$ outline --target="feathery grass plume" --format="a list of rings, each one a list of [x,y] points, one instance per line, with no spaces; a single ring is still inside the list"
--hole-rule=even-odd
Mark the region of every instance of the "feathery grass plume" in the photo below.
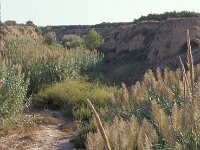
[[[155,89],[157,84],[155,77],[155,76],[152,70],[149,70],[148,73],[150,79],[152,83],[152,88]]]
[[[171,88],[173,88],[178,86],[178,81],[179,81],[176,76],[176,72],[173,72],[171,69],[169,72],[169,77],[168,77],[170,81],[170,85],[167,85]]]
[[[172,130],[170,117],[165,113],[163,109],[159,106],[155,100],[152,100],[151,103],[152,112],[152,116],[158,129],[158,130],[168,144],[169,145],[172,147],[173,144],[171,140],[173,132]]]
[[[187,105],[187,98],[186,100],[187,96],[187,95],[192,96],[189,94],[191,94],[189,86],[189,84],[185,69],[184,65],[180,56],[179,56],[181,67],[183,75],[183,79],[184,93],[184,107],[188,106]],[[183,109],[186,110],[186,108]]]
[[[130,119],[129,123],[127,125],[126,130],[126,134],[129,140],[129,143],[128,144],[130,148],[134,148],[136,146],[138,133],[139,129],[139,123],[136,117],[132,116]]]
[[[194,81],[195,77],[194,70],[193,62],[192,51],[191,47],[190,40],[189,30],[187,30],[187,44],[188,48],[187,52],[188,52],[187,56],[187,60],[188,70],[189,68],[188,77],[185,71],[185,69],[181,59],[180,60],[182,68],[184,79],[183,77],[183,82],[184,80],[185,84],[184,88],[186,89],[184,93],[184,100],[185,100],[187,95],[189,98],[189,102],[188,102],[190,107],[189,108],[188,112],[184,110],[186,113],[184,115],[186,121],[187,118],[187,112],[189,115],[189,122],[186,122],[185,120],[185,125],[187,125],[187,127],[191,128],[191,134],[189,135],[192,140],[191,139],[192,144],[190,145],[194,146],[195,149],[197,149],[198,141],[195,139],[198,139],[198,133],[196,124],[195,120],[195,116],[194,95]],[[184,106],[185,105],[183,109],[187,109],[186,102],[187,101],[185,101]],[[188,82],[188,78],[190,79]]]
[[[187,44],[188,48],[187,53],[188,51],[187,59],[187,63],[190,75],[191,89],[192,94],[193,94],[194,88],[194,77],[195,79],[194,74],[194,69],[193,62],[192,51],[190,41],[190,37],[189,30],[187,30]]]
[[[88,104],[90,108],[94,115],[98,128],[105,143],[107,149],[110,150],[111,150],[111,148],[110,144],[108,140],[108,138],[103,127],[102,123],[98,114],[93,105],[89,99],[87,99]]]
[[[160,127],[159,127],[163,133],[163,135],[168,134],[169,133],[170,125],[170,118],[169,117],[162,108],[160,108],[158,113],[160,114]],[[168,140],[167,138],[166,140]]]
[[[174,131],[179,132],[182,130],[183,130],[184,125],[183,122],[182,113],[183,113],[182,109],[180,110],[177,105],[176,103],[175,103],[172,109],[172,117],[171,115],[172,119],[172,123]]]
[[[137,142],[137,146],[138,150],[143,150],[146,144],[145,142],[146,136],[148,139],[148,145],[152,145],[156,143],[157,143],[158,139],[158,137],[157,133],[152,124],[147,121],[147,119],[144,119],[141,126],[139,130]]]
[[[182,144],[180,142],[176,142],[175,147],[176,150],[183,150],[184,149]]]
[[[176,75],[177,80],[179,81],[180,80],[182,76],[182,72],[181,68],[178,68],[175,73]]]
[[[116,145],[114,149],[119,149],[117,148],[122,149],[127,149],[128,144],[129,140],[127,135],[126,134],[126,125],[127,125],[125,121],[121,120],[119,120],[119,124],[116,126],[119,128],[118,133],[118,143],[116,140]],[[113,130],[115,129],[114,127]]]
[[[155,81],[156,85],[155,89],[154,89],[157,95],[160,96],[164,95],[165,91],[164,87],[165,89],[165,85],[161,82],[156,81],[156,83]]]
[[[179,79],[179,84],[177,88],[180,92],[180,96],[182,96],[183,97],[183,101],[184,103],[184,91],[185,93],[184,89],[185,91],[184,87],[185,83],[182,83],[184,82],[180,79],[182,78]]]
[[[139,128],[139,124],[136,118],[135,117],[131,117],[130,121],[125,122],[127,121],[120,120],[119,124],[120,132],[118,132],[118,137],[120,137],[119,143],[115,143],[118,145],[121,145],[120,149],[134,149],[136,147],[137,135]],[[114,128],[113,129],[114,131]]]
[[[109,133],[108,135],[110,140],[110,144],[111,144],[113,149],[119,149],[121,146],[121,131],[122,131],[120,127],[121,127],[121,120],[117,117],[115,117],[113,121],[113,123],[109,128]]]
[[[159,127],[159,126],[160,121],[159,123],[160,119],[159,111],[160,107],[157,103],[156,100],[152,100],[151,102],[152,114],[152,115],[157,127]]]
[[[189,30],[187,30],[187,39],[188,53],[188,57],[187,55],[188,62],[187,62],[189,70],[190,75],[191,91],[191,116],[190,116],[192,119],[193,125],[192,127],[192,131],[195,137],[199,136],[198,135],[197,130],[197,128],[195,124],[195,112],[194,97],[194,78],[195,80],[194,68],[193,61],[192,50],[190,42],[190,37]],[[197,143],[196,141],[193,142],[196,142],[196,149],[197,147]]]
[[[100,132],[94,133],[90,132],[87,136],[87,141],[86,146],[87,150],[104,150],[104,141],[102,137],[101,136]]]
[[[147,72],[146,74],[145,72],[144,76],[144,80],[143,84],[144,82],[144,87],[147,89],[151,89],[153,86],[153,82],[156,80],[152,81],[152,79]]]
[[[116,117],[114,120],[112,125],[106,125],[105,128],[105,132],[107,133],[108,137],[109,140],[113,150],[118,150],[120,149],[125,150],[123,149],[130,150],[135,149],[137,146],[137,139],[139,128],[139,124],[137,120],[137,118],[133,117],[130,118],[130,121],[125,121]],[[89,133],[87,139],[87,149],[92,150],[101,150],[105,149],[101,146],[105,144],[104,143],[103,139],[99,130],[98,129],[97,133]]]
[[[131,91],[132,89],[131,94],[132,92],[132,96],[136,101],[138,103],[139,103],[143,101],[144,101],[145,97],[144,91],[141,86],[140,82],[136,82],[136,83],[133,87],[132,85]]]
[[[186,74],[185,68],[183,63],[181,57],[179,56],[181,67],[183,74],[183,78],[184,92],[184,96],[183,111],[182,115],[183,121],[183,125],[185,129],[189,128],[189,127],[193,126],[193,117],[191,117],[192,113],[191,108],[190,110],[191,102],[191,96],[192,98],[191,90],[188,79],[188,76]]]
[[[122,93],[122,97],[123,101],[125,104],[126,105],[130,106],[129,105],[130,101],[129,103],[129,93],[126,87],[125,83],[122,82],[121,87],[122,92],[121,90]]]
[[[164,70],[164,75],[163,79],[164,77],[164,82],[166,85],[170,85],[169,80],[169,70],[170,69],[166,68]]]
[[[144,148],[142,149],[149,150],[153,150],[153,146],[146,134],[145,135],[145,139]]]
[[[110,96],[110,100],[111,104],[115,106],[117,102],[116,99],[116,97],[113,90],[111,97]]]
[[[172,89],[167,86],[165,86],[165,90],[167,99],[170,104],[173,105],[174,101],[174,94],[172,90]]]

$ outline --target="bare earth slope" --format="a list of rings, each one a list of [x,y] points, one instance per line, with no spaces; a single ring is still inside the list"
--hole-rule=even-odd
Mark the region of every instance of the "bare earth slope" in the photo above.
[[[0,137],[0,149],[3,150],[72,150],[73,148],[72,144],[70,143],[70,139],[74,136],[75,132],[75,127],[72,121],[64,118],[59,111],[46,111],[42,112],[36,112],[29,114],[26,115],[32,119],[38,124],[36,128],[25,129],[24,128],[22,132],[14,132],[11,134],[4,136]]]
[[[9,36],[22,36],[31,38],[36,39],[36,40],[40,38],[40,36],[36,33],[35,29],[31,26],[23,25],[10,25],[0,24],[0,51],[3,51],[4,47],[4,42],[6,37]]]

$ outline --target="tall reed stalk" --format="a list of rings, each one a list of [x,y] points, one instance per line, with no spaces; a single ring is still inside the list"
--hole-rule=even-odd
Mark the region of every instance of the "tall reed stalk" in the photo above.
[[[107,150],[111,150],[111,148],[110,144],[108,140],[108,138],[103,127],[102,123],[98,114],[93,105],[89,99],[87,99],[88,104],[90,108],[94,115],[98,128],[105,143]]]
[[[196,125],[195,117],[195,113],[194,96],[194,81],[195,77],[193,61],[192,50],[190,41],[190,37],[189,30],[187,30],[187,47],[188,45],[187,54],[187,63],[189,74],[189,79],[188,81],[188,77],[186,73],[184,65],[180,57],[179,56],[181,65],[183,75],[184,93],[184,114],[188,113],[187,112],[186,108],[188,103],[189,105],[190,110],[189,114],[190,118],[190,122],[192,134],[194,141],[193,140],[194,144],[196,150],[197,149],[198,143],[197,139],[198,133]],[[189,100],[189,103],[186,102],[188,96]],[[185,125],[187,124],[185,121]],[[185,115],[184,115],[185,117],[187,116]]]

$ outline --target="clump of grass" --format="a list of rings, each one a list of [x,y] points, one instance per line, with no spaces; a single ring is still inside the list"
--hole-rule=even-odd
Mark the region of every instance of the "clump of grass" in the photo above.
[[[88,120],[89,117],[90,119],[91,114],[87,106],[87,102],[86,99],[88,98],[92,99],[92,101],[96,106],[101,107],[106,107],[107,103],[109,99],[109,95],[111,94],[111,89],[108,87],[99,83],[92,83],[88,82],[86,78],[75,78],[77,79],[66,80],[60,83],[57,83],[50,87],[48,87],[44,89],[38,93],[38,99],[36,103],[41,106],[56,109],[64,109],[67,114],[72,115],[77,119],[80,120]]]

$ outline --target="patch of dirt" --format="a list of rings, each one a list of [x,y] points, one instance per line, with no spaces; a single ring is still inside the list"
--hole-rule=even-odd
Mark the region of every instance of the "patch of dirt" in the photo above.
[[[31,113],[25,114],[27,118],[28,117],[36,123],[36,127],[28,127],[21,129],[21,132],[17,131],[12,132],[7,135],[0,137],[0,150],[73,150],[73,146],[70,142],[74,135],[76,130],[75,125],[72,120],[64,118],[61,112],[59,111],[41,111],[43,112],[35,111],[31,111]]]

